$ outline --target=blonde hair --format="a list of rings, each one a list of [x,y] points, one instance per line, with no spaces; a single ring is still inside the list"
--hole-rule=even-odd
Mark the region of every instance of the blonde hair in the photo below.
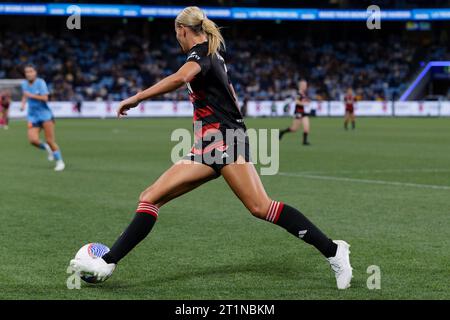
[[[202,32],[206,34],[208,39],[208,55],[214,54],[221,50],[225,50],[225,42],[223,37],[218,26],[211,20],[207,18],[203,11],[198,7],[194,6],[190,6],[183,9],[178,15],[175,20],[176,24],[185,26],[190,28],[197,34]]]

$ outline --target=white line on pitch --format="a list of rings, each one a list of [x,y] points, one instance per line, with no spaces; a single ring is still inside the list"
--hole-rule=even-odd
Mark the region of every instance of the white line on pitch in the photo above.
[[[441,173],[450,172],[450,169],[433,169],[429,168],[431,169],[388,169],[360,170],[351,170],[329,171],[305,171],[297,173],[299,174],[310,174],[314,175],[319,174],[338,174],[357,173],[361,174],[382,173]]]
[[[294,177],[306,178],[310,179],[329,180],[338,181],[353,182],[357,183],[374,184],[386,185],[401,186],[409,187],[424,188],[444,190],[450,190],[450,186],[431,185],[410,183],[391,181],[376,180],[360,179],[340,177],[328,176],[324,176],[305,174],[293,173],[283,172],[279,172],[279,175]]]

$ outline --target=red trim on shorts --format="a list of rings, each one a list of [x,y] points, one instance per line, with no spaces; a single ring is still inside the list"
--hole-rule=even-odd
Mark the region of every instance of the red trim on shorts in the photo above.
[[[204,137],[207,134],[219,132],[220,124],[219,122],[215,122],[217,123],[212,123],[202,126],[201,130],[196,130],[195,135],[195,137],[196,139]]]
[[[223,151],[227,149],[228,147],[229,146],[225,145],[223,140],[221,140],[216,142],[215,142],[202,149],[198,149],[194,147],[192,148],[191,152],[195,154],[202,154],[207,153],[211,151],[216,148],[223,152]]]

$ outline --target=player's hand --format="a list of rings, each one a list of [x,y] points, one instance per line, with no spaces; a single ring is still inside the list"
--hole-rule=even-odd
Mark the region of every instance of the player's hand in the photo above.
[[[33,98],[34,95],[32,93],[25,91],[24,90],[23,95],[27,98]]]
[[[117,112],[117,117],[120,118],[127,115],[127,111],[137,106],[140,102],[135,95],[131,97],[126,99],[120,102]]]

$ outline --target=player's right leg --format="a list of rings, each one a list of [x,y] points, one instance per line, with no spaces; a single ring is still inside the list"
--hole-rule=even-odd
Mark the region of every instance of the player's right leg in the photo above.
[[[141,193],[135,216],[133,220],[112,246],[110,251],[100,259],[95,259],[95,265],[85,266],[80,264],[80,261],[72,260],[71,265],[75,270],[80,271],[93,273],[100,277],[105,277],[111,274],[114,270],[116,264],[150,233],[156,221],[160,207],[171,200],[196,188],[206,182],[217,177],[216,173],[211,167],[188,160],[181,160],[172,166],[149,187]]]
[[[49,147],[50,145],[51,157],[49,153],[49,160],[51,158],[55,160],[56,160],[56,165],[54,170],[57,171],[63,171],[65,168],[65,164],[62,158],[62,155],[59,147],[56,143],[55,138],[54,125],[54,121],[52,120],[47,120],[49,121],[44,121],[42,125],[43,127],[46,140],[46,141]]]
[[[353,110],[350,116],[350,119],[352,123],[352,129],[353,131],[356,127],[355,116],[355,114]]]
[[[2,106],[0,104],[0,128],[5,126],[6,124],[5,125],[4,114],[4,110]]]
[[[27,133],[30,144],[42,150],[43,150],[47,151],[48,155],[48,159],[49,161],[53,161],[53,156],[52,151],[50,147],[47,143],[41,141],[39,137],[39,134],[41,129],[41,125],[39,123],[31,122],[32,121],[28,122],[28,129]]]
[[[240,164],[236,163],[225,166],[221,172],[225,180],[236,195],[250,212],[256,217],[268,221],[281,227],[296,237],[315,247],[328,261],[335,274],[337,285],[339,289],[345,289],[349,287],[352,276],[352,270],[349,258],[349,246],[345,241],[339,240],[332,240],[299,211],[295,208],[281,202],[272,200],[267,194],[258,174],[255,169],[252,163],[247,162]]]
[[[350,116],[348,111],[346,109],[345,113],[344,122],[344,129],[347,130],[348,130],[348,124]]]
[[[301,120],[302,121],[303,129],[303,145],[310,145],[309,140],[308,142],[308,138],[310,131],[310,124],[309,117],[307,116],[303,116]]]
[[[3,111],[4,127],[5,130],[7,130],[9,125],[9,108],[4,108]]]
[[[289,132],[297,132],[301,125],[301,120],[302,119],[297,116],[296,115],[290,127],[287,128],[280,131],[279,136],[280,141],[284,135],[285,134]]]

